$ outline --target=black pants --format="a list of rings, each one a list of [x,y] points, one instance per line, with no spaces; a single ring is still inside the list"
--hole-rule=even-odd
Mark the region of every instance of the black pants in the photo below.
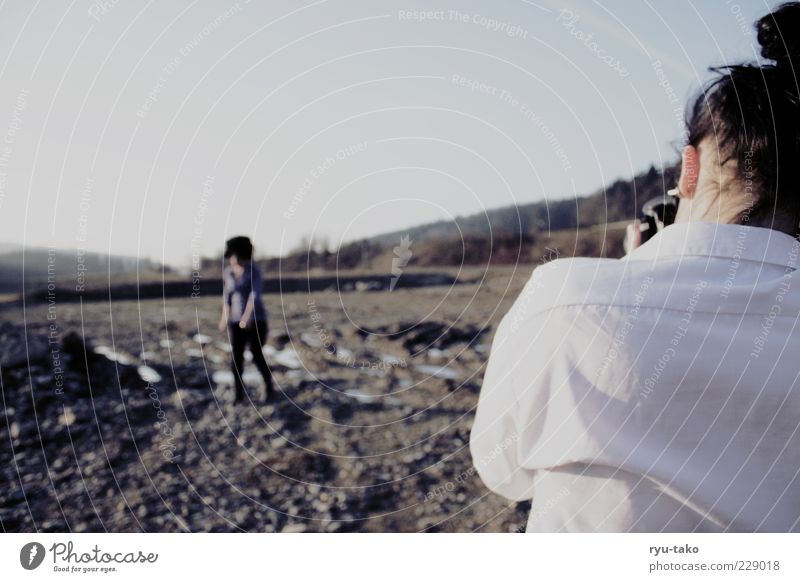
[[[229,323],[232,352],[231,370],[233,374],[237,401],[242,400],[245,394],[242,378],[244,359],[244,351],[248,344],[253,357],[253,361],[264,379],[267,398],[272,396],[273,389],[271,372],[264,356],[262,348],[267,339],[268,331],[267,321],[256,321],[255,324],[245,329],[241,329],[237,323]]]

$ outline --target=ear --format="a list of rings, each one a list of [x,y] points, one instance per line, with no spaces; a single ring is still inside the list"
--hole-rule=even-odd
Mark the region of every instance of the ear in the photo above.
[[[686,145],[682,152],[682,161],[681,172],[678,184],[681,196],[689,199],[693,197],[697,186],[700,167],[700,157],[698,149],[691,145]]]

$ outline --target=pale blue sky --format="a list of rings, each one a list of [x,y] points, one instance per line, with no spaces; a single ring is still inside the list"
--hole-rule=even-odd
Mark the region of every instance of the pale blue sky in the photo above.
[[[312,233],[333,243],[504,205],[581,194],[675,159],[672,144],[681,139],[681,112],[687,96],[708,78],[707,66],[756,56],[752,22],[777,2],[652,0],[626,1],[383,2],[379,1],[257,2],[19,2],[0,4],[0,233],[6,242],[131,254],[187,265],[193,252],[215,253],[230,234],[252,235],[262,254],[282,254]],[[421,21],[419,11],[434,11]]]

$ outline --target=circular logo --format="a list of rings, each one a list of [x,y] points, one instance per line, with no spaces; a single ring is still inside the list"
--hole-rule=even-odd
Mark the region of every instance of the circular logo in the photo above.
[[[27,570],[32,570],[40,566],[44,559],[45,555],[45,549],[43,545],[37,542],[30,542],[23,546],[20,552],[20,562],[23,568]]]

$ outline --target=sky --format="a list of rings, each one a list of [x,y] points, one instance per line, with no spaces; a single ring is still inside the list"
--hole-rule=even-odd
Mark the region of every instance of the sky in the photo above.
[[[756,1],[614,0],[592,1],[528,0],[439,2],[321,0],[305,2],[75,0],[71,2],[7,0],[0,5],[0,242],[139,256],[186,268],[199,256],[219,255],[226,237],[250,235],[260,256],[282,255],[311,239],[333,248],[346,241],[506,205],[582,195],[655,166],[673,163],[682,140],[684,103],[709,77],[708,66],[758,58],[752,23],[778,2]]]

